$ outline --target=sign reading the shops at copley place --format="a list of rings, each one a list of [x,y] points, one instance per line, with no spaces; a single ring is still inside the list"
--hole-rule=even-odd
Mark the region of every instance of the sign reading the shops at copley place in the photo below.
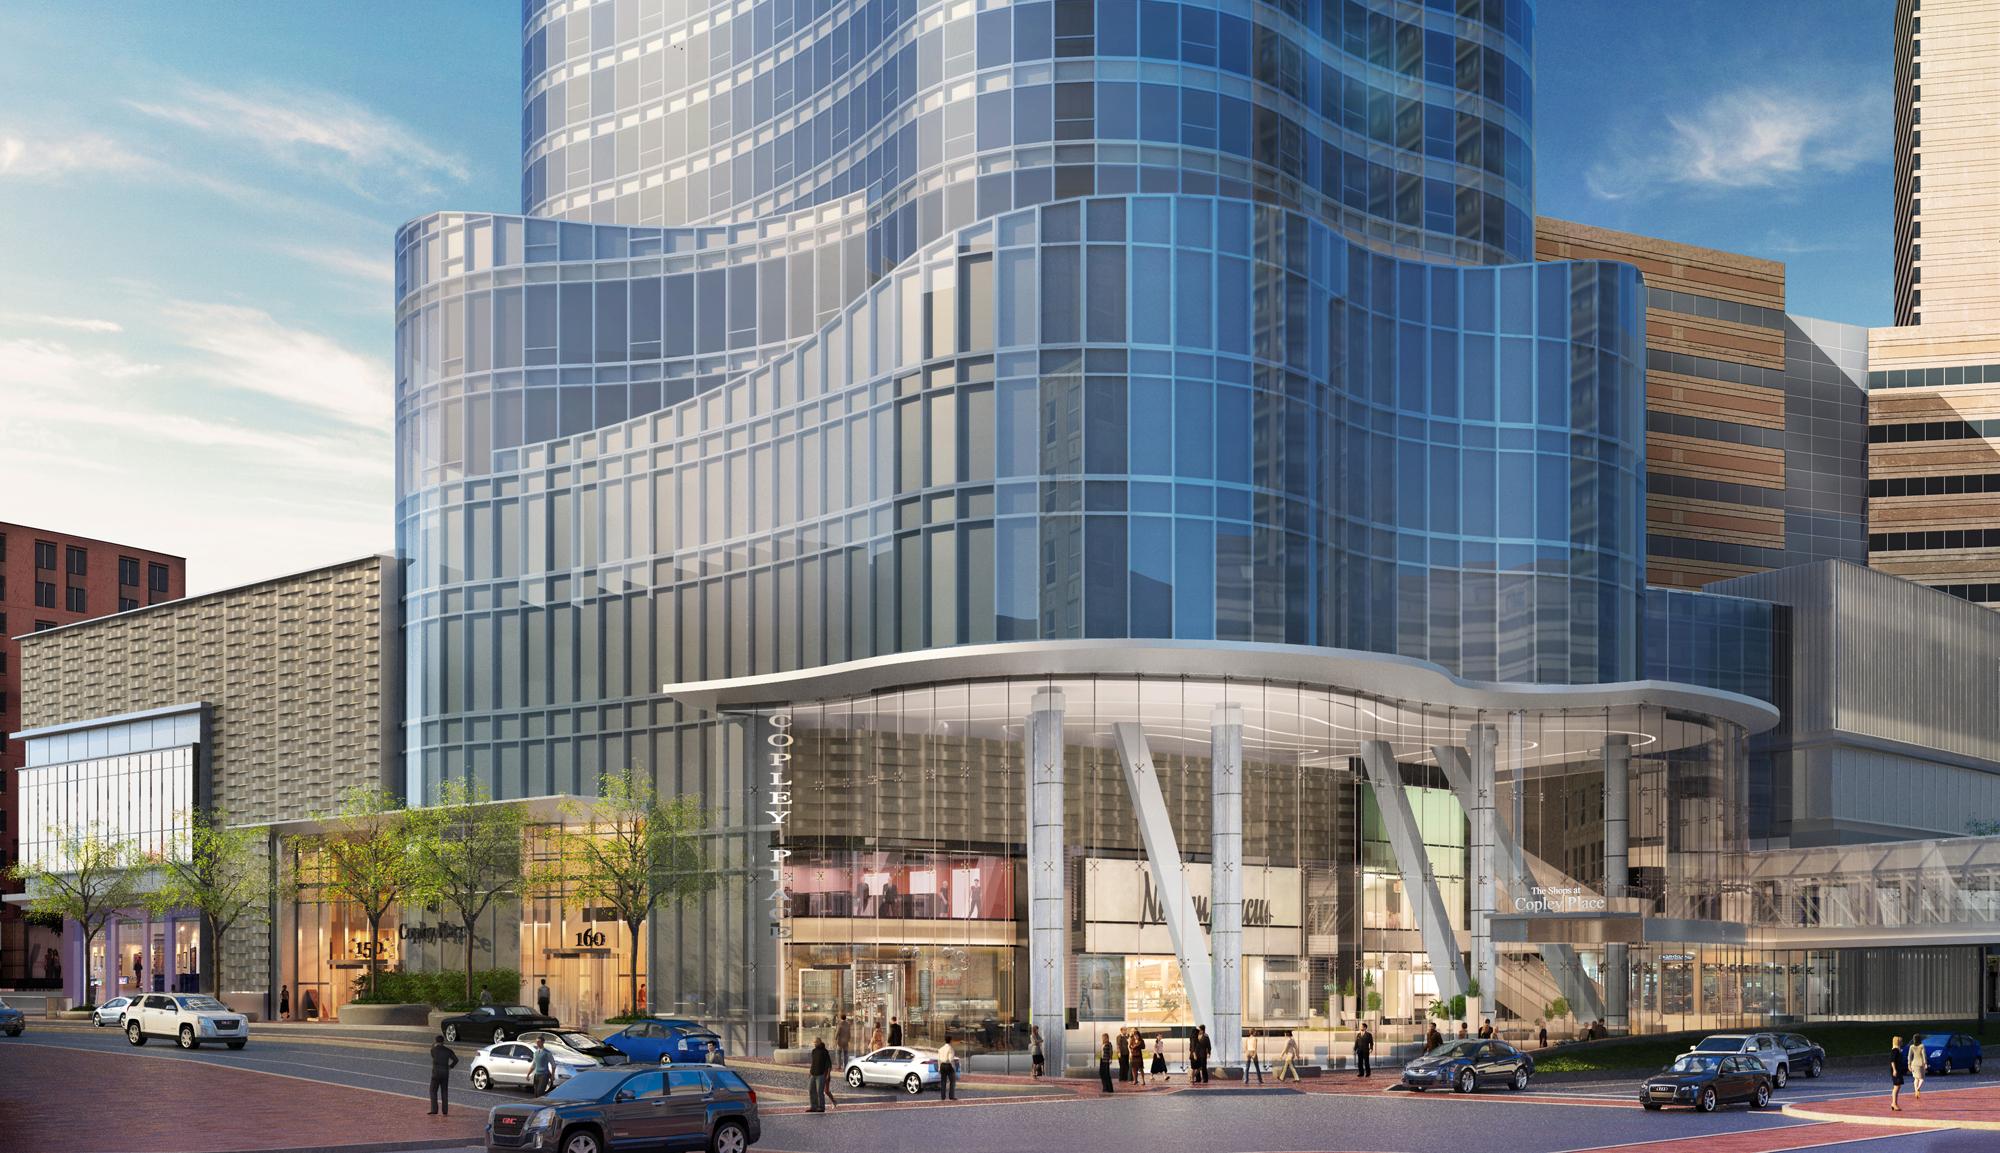
[[[1601,913],[1607,910],[1607,899],[1580,886],[1531,886],[1528,895],[1514,898],[1513,907],[1516,913]]]
[[[787,935],[786,921],[790,900],[785,884],[786,864],[793,851],[785,846],[792,808],[790,768],[794,739],[789,731],[793,722],[789,714],[773,714],[766,719],[771,731],[765,737],[769,792],[766,813],[775,827],[774,842],[770,851],[769,873],[771,878],[769,901],[772,936],[781,938]]]

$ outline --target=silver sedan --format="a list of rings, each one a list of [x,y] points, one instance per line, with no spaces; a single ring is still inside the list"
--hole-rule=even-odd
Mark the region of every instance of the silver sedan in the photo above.
[[[470,1076],[472,1085],[482,1091],[501,1085],[530,1086],[534,1051],[533,1046],[516,1041],[494,1043],[479,1050],[472,1059]],[[595,1061],[584,1055],[557,1051],[551,1047],[551,1053],[555,1058],[553,1083],[560,1084],[576,1074],[596,1065]]]
[[[860,1088],[870,1085],[898,1085],[908,1094],[915,1095],[941,1082],[937,1051],[904,1047],[886,1047],[850,1060],[843,1074],[849,1087]]]
[[[122,1027],[124,1013],[131,1003],[132,998],[120,996],[109,1000],[95,1008],[92,1013],[94,1027]]]

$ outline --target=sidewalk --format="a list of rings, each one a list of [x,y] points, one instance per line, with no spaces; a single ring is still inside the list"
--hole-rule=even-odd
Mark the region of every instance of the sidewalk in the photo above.
[[[1784,1105],[1783,1114],[1804,1119],[1907,1130],[1970,1129],[2000,1131],[2000,1085],[1984,1077],[1980,1083],[1959,1088],[1939,1086],[1939,1078],[1929,1078],[1927,1090],[1920,1099],[1907,1089],[1901,1096],[1901,1112],[1890,1111],[1887,1087],[1877,1093],[1800,1105]]]

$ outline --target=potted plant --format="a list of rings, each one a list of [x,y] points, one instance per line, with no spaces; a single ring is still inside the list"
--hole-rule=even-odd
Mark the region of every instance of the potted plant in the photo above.
[[[1353,1020],[1358,1016],[1356,1006],[1355,987],[1351,979],[1343,979],[1339,982],[1338,990],[1341,1012],[1341,1020],[1346,1021]]]
[[[1482,988],[1478,979],[1474,977],[1468,981],[1463,998],[1464,1015],[1460,1018],[1470,1023],[1475,1029],[1483,1019],[1482,1010]]]

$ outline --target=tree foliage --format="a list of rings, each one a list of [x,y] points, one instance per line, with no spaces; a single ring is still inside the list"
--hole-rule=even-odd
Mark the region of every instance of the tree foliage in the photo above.
[[[408,897],[446,912],[464,931],[464,989],[467,1000],[473,997],[475,932],[477,921],[501,895],[520,891],[524,880],[523,815],[516,805],[495,803],[485,788],[460,781],[444,781],[439,787],[434,805],[410,811],[407,821],[413,871],[408,883]]]
[[[337,812],[331,816],[329,832],[302,839],[304,854],[317,860],[316,880],[324,900],[351,902],[363,912],[369,927],[369,954],[366,960],[371,990],[379,968],[381,920],[408,892],[416,875],[409,812],[392,793],[363,787],[347,791]]]
[[[587,902],[607,908],[629,929],[635,963],[631,968],[628,1011],[643,1012],[639,996],[638,935],[647,918],[661,905],[677,905],[712,889],[716,880],[701,836],[708,818],[697,796],[659,797],[643,770],[628,769],[601,777],[598,795],[567,804],[565,824],[553,834],[552,867],[536,880]]]
[[[94,827],[66,832],[58,839],[51,860],[32,866],[18,862],[8,868],[9,876],[25,885],[29,896],[28,911],[37,916],[78,921],[84,935],[84,957],[90,957],[95,940],[116,911],[142,903],[144,868],[130,840],[106,836]],[[88,983],[96,974],[86,976],[85,997],[91,1000]]]
[[[158,914],[174,908],[194,908],[200,912],[208,930],[209,947],[200,959],[201,977],[208,992],[220,994],[219,961],[228,933],[245,917],[268,908],[273,889],[268,861],[261,851],[267,837],[262,829],[231,827],[223,810],[196,809],[188,815],[188,834],[185,844],[157,859],[158,883],[145,902]]]

